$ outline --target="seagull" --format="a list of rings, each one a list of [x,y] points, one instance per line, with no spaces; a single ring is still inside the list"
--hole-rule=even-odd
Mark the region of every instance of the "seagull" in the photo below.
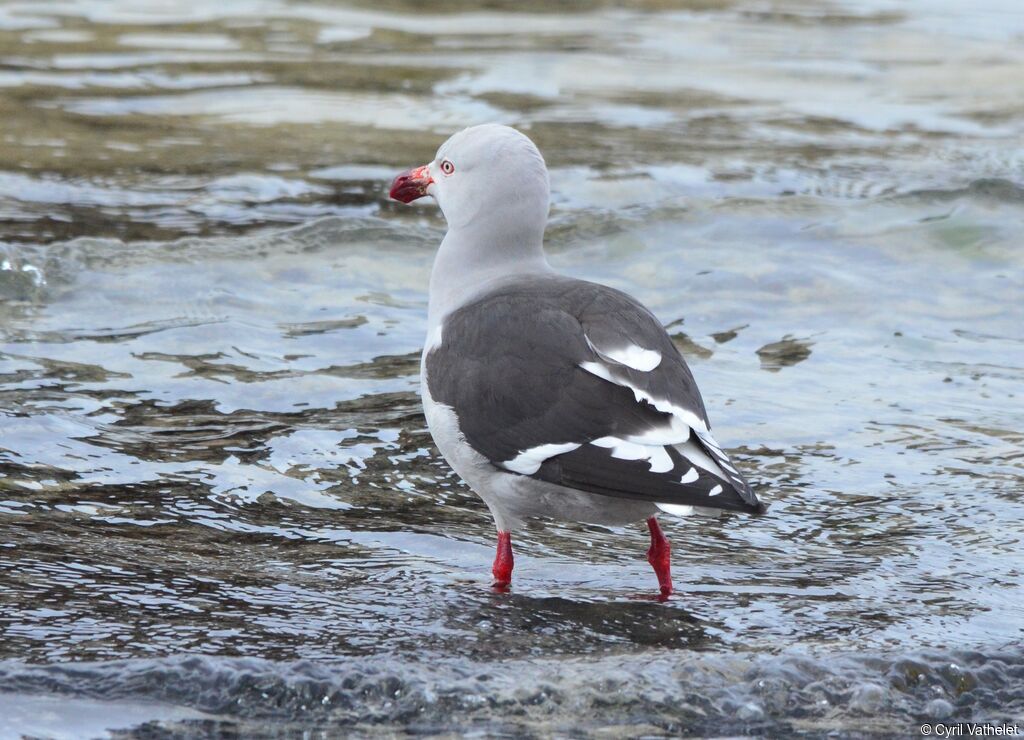
[[[531,517],[613,526],[646,521],[652,541],[646,555],[657,576],[662,597],[672,594],[669,543],[657,522],[659,513],[685,517],[696,508],[761,513],[766,509],[712,434],[705,407],[691,371],[659,320],[636,299],[614,288],[558,274],[548,263],[542,245],[551,196],[547,168],[540,151],[526,135],[505,125],[484,124],[458,131],[440,146],[432,162],[399,174],[392,183],[390,197],[406,204],[428,195],[438,204],[449,226],[435,257],[429,284],[428,332],[421,360],[421,393],[427,426],[442,456],[489,508],[497,530],[497,552],[492,569],[495,591],[510,588],[513,566],[511,535]]]

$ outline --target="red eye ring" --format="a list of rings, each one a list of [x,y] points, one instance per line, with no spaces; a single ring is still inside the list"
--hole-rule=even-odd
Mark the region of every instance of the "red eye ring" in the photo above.
[[[444,159],[441,164],[440,167],[442,171],[445,175],[451,175],[455,170],[455,166],[450,160]]]

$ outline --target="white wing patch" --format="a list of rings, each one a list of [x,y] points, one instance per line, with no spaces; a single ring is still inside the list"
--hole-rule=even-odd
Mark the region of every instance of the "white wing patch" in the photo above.
[[[671,459],[663,447],[672,446],[693,465],[680,479],[681,484],[695,483],[700,477],[699,468],[739,489],[744,485],[742,477],[713,437],[706,423],[693,412],[675,405],[666,399],[658,398],[632,383],[621,371],[601,362],[582,362],[578,367],[595,376],[631,390],[638,402],[646,402],[669,416],[668,425],[621,439],[608,437],[593,443],[598,445],[613,448],[613,457],[635,460],[650,459],[652,472],[669,472],[672,468]],[[709,497],[723,493],[723,486],[717,485],[708,492]],[[601,352],[594,348],[602,358],[617,359],[607,352]],[[659,452],[664,454],[668,460],[663,460]]]
[[[545,444],[519,452],[514,459],[500,463],[502,466],[511,471],[525,475],[534,475],[546,460],[557,455],[577,450],[581,445],[577,443],[563,443],[561,444]]]
[[[691,439],[680,445],[676,445],[676,449],[691,463],[718,477],[728,480],[728,478],[715,461],[695,442]]]
[[[682,517],[692,515],[694,511],[694,507],[686,505],[656,503],[656,505],[660,510],[669,514]]]
[[[591,349],[601,357],[642,372],[650,372],[660,365],[662,358],[661,353],[655,350],[649,350],[634,344],[630,344],[612,349],[598,348],[585,333],[584,336]]]
[[[653,406],[658,410],[671,416],[672,430],[679,435],[679,441],[687,439],[691,428],[698,433],[708,434],[709,430],[703,420],[692,412],[674,405],[666,399],[659,399],[640,389],[630,384],[627,378],[615,377],[608,366],[597,362],[584,362],[579,364],[580,368],[600,378],[632,390],[637,401],[645,401]]]
[[[603,379],[632,390],[637,402],[646,402],[669,416],[669,424],[637,434],[621,437],[607,436],[589,441],[594,446],[610,450],[611,457],[622,460],[647,461],[653,474],[673,471],[674,463],[666,447],[673,446],[692,466],[678,479],[684,485],[696,482],[700,476],[699,468],[725,481],[731,481],[738,473],[712,436],[705,423],[695,413],[679,407],[666,400],[657,398],[631,384],[627,378],[616,376],[610,367],[600,362],[585,362],[580,364],[581,369]],[[583,443],[560,443],[541,445],[521,451],[513,459],[500,463],[505,469],[524,475],[534,475],[547,459],[579,449]],[[657,366],[661,360],[660,353],[636,347],[630,347],[621,351],[620,357],[606,351],[600,354],[633,369],[647,371]],[[693,506],[657,503],[658,508],[676,516],[685,516],[693,512]],[[435,330],[428,339],[428,346],[440,342],[440,330]],[[723,485],[716,485],[708,491],[708,497],[723,493]]]
[[[642,372],[649,372],[653,370],[660,364],[662,356],[658,351],[645,349],[635,345],[601,353],[616,362]]]
[[[638,443],[631,438],[623,439],[608,436],[596,439],[591,442],[594,446],[610,449],[612,458],[627,460],[648,460],[651,473],[662,473],[670,471],[673,466],[671,458],[663,446]]]

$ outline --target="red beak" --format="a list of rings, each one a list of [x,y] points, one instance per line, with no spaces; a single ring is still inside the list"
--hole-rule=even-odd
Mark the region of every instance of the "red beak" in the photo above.
[[[427,194],[427,188],[434,182],[429,173],[428,164],[399,174],[394,180],[389,193],[391,198],[405,203],[409,203]]]

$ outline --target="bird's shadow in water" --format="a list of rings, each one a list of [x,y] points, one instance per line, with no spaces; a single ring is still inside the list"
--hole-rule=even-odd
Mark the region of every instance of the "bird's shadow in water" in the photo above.
[[[534,596],[507,589],[491,589],[484,598],[473,598],[462,602],[458,611],[449,614],[448,627],[475,630],[479,636],[476,652],[494,652],[507,656],[548,653],[581,654],[611,649],[616,645],[629,644],[678,649],[697,649],[709,647],[720,642],[706,631],[704,623],[675,600],[657,593],[637,594],[626,598],[605,601],[569,598],[564,596]]]

